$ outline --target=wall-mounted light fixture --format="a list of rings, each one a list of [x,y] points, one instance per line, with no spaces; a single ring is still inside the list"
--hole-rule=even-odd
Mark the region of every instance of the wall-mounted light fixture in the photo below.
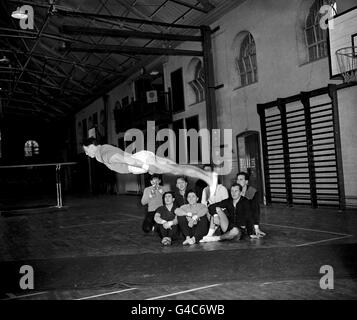
[[[12,12],[11,17],[13,18],[23,20],[21,19],[26,19],[28,18],[28,14],[27,14],[19,7],[14,11]]]
[[[4,58],[0,58],[0,63],[5,63],[6,64],[10,62],[10,60],[5,56],[2,57]]]

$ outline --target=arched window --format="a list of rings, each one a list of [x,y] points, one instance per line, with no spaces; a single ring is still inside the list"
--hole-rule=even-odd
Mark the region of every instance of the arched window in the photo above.
[[[327,47],[327,28],[321,28],[321,19],[327,14],[325,13],[322,14],[319,12],[322,6],[327,5],[331,6],[331,11],[334,16],[337,11],[337,6],[336,1],[326,0],[315,0],[311,6],[305,22],[305,35],[306,43],[308,51],[309,61],[313,61],[322,58],[327,57],[328,52]]]
[[[24,150],[25,157],[31,157],[39,154],[39,145],[36,141],[32,140],[29,140],[25,143]]]
[[[240,81],[240,86],[242,87],[254,83],[258,81],[257,68],[256,45],[253,36],[249,32],[245,32],[245,35],[241,42],[239,50],[238,55],[235,59],[236,67],[239,75]]]
[[[193,58],[190,63],[188,67],[188,72],[190,79],[188,83],[193,93],[194,94],[187,98],[189,98],[189,104],[195,104],[201,102],[205,100],[205,85],[204,72],[203,65],[201,60],[196,58]]]

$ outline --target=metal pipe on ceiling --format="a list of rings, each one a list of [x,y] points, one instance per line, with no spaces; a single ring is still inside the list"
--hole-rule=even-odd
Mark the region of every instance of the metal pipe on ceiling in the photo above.
[[[176,24],[161,22],[154,21],[150,21],[142,19],[124,17],[112,15],[106,15],[80,11],[71,11],[65,10],[58,8],[56,8],[56,13],[66,16],[79,16],[91,18],[98,18],[111,19],[137,24],[143,24],[160,26],[173,28],[188,29],[194,29],[198,30],[201,28],[198,26],[187,25],[181,24]]]
[[[61,36],[55,34],[43,32],[41,34],[42,37],[60,41],[76,42],[84,44],[91,44],[87,42],[82,40]],[[17,29],[2,27],[0,27],[0,31],[14,32],[14,33],[32,36],[36,39],[38,34],[38,32],[33,32],[33,31]],[[12,36],[11,34],[9,35],[4,35],[4,37],[7,36]],[[21,35],[19,38],[23,38]]]
[[[207,13],[212,10],[212,8],[207,8],[209,7],[204,8],[198,7],[181,0],[168,0],[175,3],[192,9],[195,10],[208,14]]]
[[[66,91],[71,92],[82,95],[82,96],[87,95],[85,94],[87,93],[78,91],[71,89],[66,89]],[[61,91],[61,88],[54,86],[46,85],[42,86],[45,88],[52,89],[56,90]],[[21,80],[17,82],[20,84],[24,84],[28,85],[33,86],[33,83],[31,82]],[[13,80],[7,79],[0,79],[0,81],[9,82],[13,82]]]
[[[96,36],[116,37],[123,38],[130,38],[149,39],[166,40],[179,41],[183,41],[202,42],[203,38],[200,36],[196,36],[184,35],[165,33],[145,32],[135,31],[131,31],[116,29],[99,28],[91,27],[72,26],[68,25],[64,25],[58,29],[61,33],[70,34],[78,34]]]
[[[23,75],[24,71],[26,68],[31,59],[31,57],[35,49],[39,42],[41,35],[47,24],[49,20],[51,13],[53,9],[53,5],[51,5],[48,10],[46,16],[42,25],[40,29],[37,33],[36,38],[37,38],[34,45],[33,45],[31,49],[28,57],[22,69],[24,69],[23,70],[17,78],[13,87],[13,90],[15,90],[19,81]]]
[[[161,55],[184,56],[203,56],[203,51],[187,50],[176,49],[160,48],[142,47],[128,46],[106,45],[102,45],[101,47],[91,46],[71,46],[67,49],[73,52],[85,52],[108,53],[108,52],[115,53],[123,53],[121,52],[127,53],[143,55]]]

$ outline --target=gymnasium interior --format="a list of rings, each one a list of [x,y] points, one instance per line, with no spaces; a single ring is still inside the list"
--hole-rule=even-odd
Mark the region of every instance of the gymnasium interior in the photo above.
[[[355,300],[357,296],[357,131],[357,6],[353,0],[27,0],[2,0],[0,6],[0,300],[230,300]],[[249,184],[258,190],[261,230],[267,234],[263,237],[182,245],[182,238],[165,247],[155,232],[144,233],[141,226],[148,207],[141,204],[144,189],[150,185],[150,174],[117,173],[84,153],[82,142],[93,136],[101,145],[108,144],[124,150],[133,142],[133,134],[142,138],[142,145],[134,147],[156,152],[165,145],[178,165],[223,165],[229,169],[218,177],[228,192],[239,171],[249,173]],[[163,187],[175,191],[177,176],[166,172],[161,178]],[[188,136],[189,131],[208,134],[208,139]],[[188,186],[194,186],[198,180],[188,176]],[[173,133],[164,140],[165,132]]]

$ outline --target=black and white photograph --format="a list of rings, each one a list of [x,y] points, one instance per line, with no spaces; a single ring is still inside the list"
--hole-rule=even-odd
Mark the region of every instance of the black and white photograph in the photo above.
[[[0,301],[54,300],[118,301],[116,311],[123,319],[211,317],[222,319],[238,308],[237,300],[357,300],[357,6],[354,0],[0,0]],[[263,316],[259,309],[250,307],[250,313]]]

